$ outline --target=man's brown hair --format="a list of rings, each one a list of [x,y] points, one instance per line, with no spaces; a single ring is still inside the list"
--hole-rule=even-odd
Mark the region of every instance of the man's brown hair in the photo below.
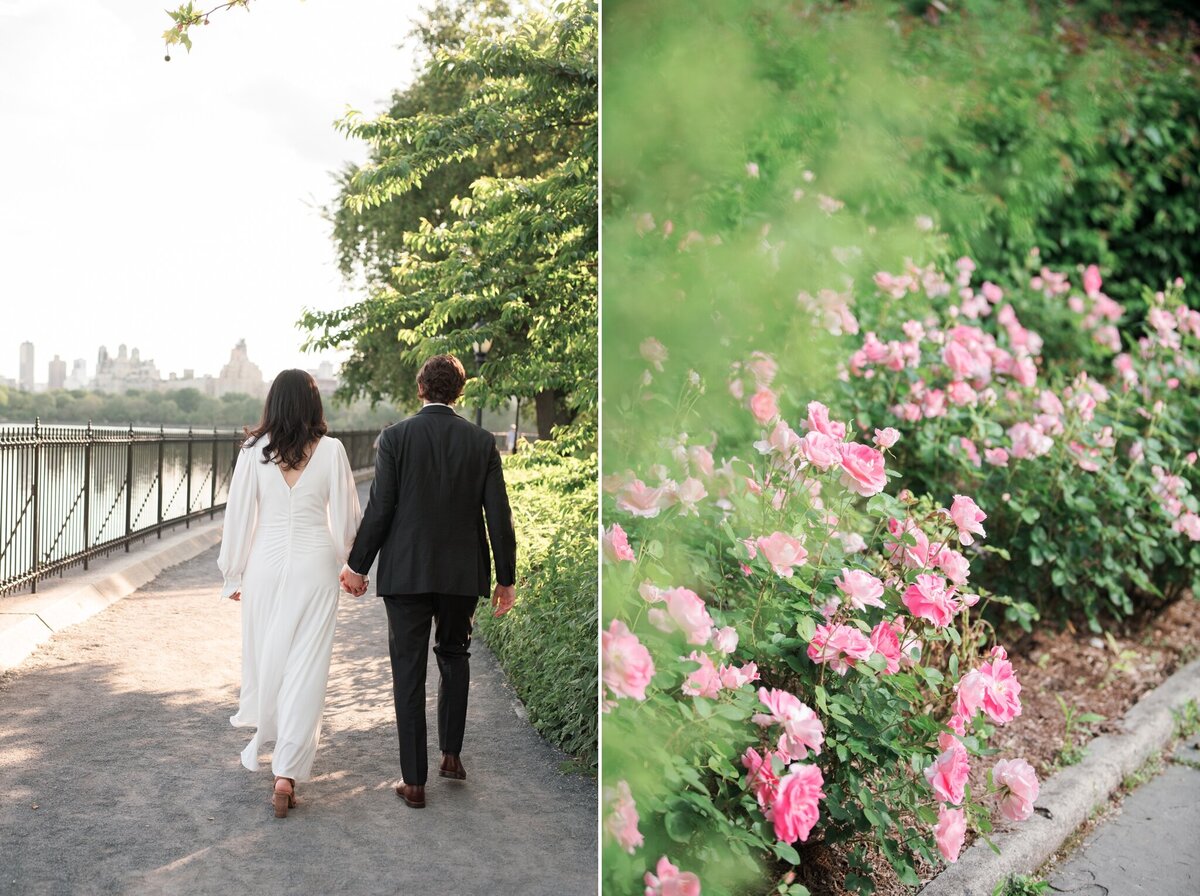
[[[462,364],[453,354],[435,355],[425,361],[418,372],[417,377],[418,392],[420,397],[427,401],[452,405],[462,393],[466,378],[465,370]]]

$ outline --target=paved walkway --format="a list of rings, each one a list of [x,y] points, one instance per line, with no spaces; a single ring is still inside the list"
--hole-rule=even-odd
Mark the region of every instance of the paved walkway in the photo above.
[[[1200,736],[1194,736],[1176,749],[1163,772],[1127,796],[1118,814],[1101,824],[1071,857],[1054,869],[1047,879],[1053,891],[1081,896],[1197,896],[1200,892]]]
[[[268,799],[272,780],[268,765],[252,774],[237,759],[250,734],[231,727],[240,673],[240,608],[220,599],[215,547],[172,569],[98,615],[57,635],[17,669],[0,678],[0,894],[150,893],[225,894],[454,894],[458,896],[571,896],[596,893],[596,782],[559,771],[566,757],[546,744],[514,711],[514,696],[489,650],[476,641],[464,762],[470,778],[462,783],[431,776],[424,810],[409,810],[391,790],[399,775],[383,604],[372,592],[360,599],[342,597],[321,745],[311,781],[300,788],[301,804],[284,820],[274,820]],[[434,724],[436,665],[430,663],[430,725]]]

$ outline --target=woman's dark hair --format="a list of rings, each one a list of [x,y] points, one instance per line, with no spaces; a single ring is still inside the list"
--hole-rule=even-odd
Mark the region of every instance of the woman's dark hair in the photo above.
[[[425,361],[417,375],[418,395],[428,401],[450,405],[461,395],[466,379],[466,375],[463,365],[454,355],[445,354],[432,357]]]
[[[273,381],[268,392],[261,420],[254,429],[247,429],[247,445],[256,445],[265,435],[268,441],[262,446],[263,463],[273,462],[289,468],[296,468],[304,463],[308,446],[328,431],[319,390],[313,377],[302,369],[289,369],[281,372]]]

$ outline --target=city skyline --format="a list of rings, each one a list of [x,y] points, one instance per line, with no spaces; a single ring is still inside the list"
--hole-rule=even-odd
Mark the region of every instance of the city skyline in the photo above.
[[[345,360],[345,352],[302,353],[303,334],[294,326],[305,308],[332,309],[359,301],[361,293],[343,283],[323,209],[337,196],[336,174],[348,163],[366,160],[366,146],[345,138],[333,125],[351,107],[373,115],[412,79],[414,65],[406,44],[420,0],[274,4],[215,16],[211,26],[196,34],[193,53],[177,48],[167,64],[161,34],[170,22],[161,7],[110,0],[0,0],[0,114],[10,125],[0,149],[0,188],[7,212],[0,219],[0,244],[8,261],[0,271],[7,339],[0,347],[0,376],[19,378],[16,353],[23,340],[39,345],[36,380],[44,383],[51,356],[95,364],[98,344],[139,346],[164,371],[218,371],[236,339],[246,335],[265,374]]]
[[[218,372],[197,371],[187,367],[172,371],[160,368],[152,356],[143,357],[139,346],[119,343],[112,352],[105,343],[96,347],[94,367],[84,356],[69,360],[55,352],[44,364],[47,370],[47,379],[37,378],[37,344],[27,341],[19,344],[20,375],[16,378],[8,377],[0,367],[0,385],[8,385],[24,391],[38,391],[60,389],[80,389],[108,392],[130,389],[177,389],[191,385],[220,395],[225,391],[263,392],[276,372],[268,374],[249,358],[246,338],[239,338]],[[314,362],[300,368],[313,374],[324,391],[331,391],[337,379],[338,368],[331,361],[313,358]],[[68,362],[72,372],[67,373]]]

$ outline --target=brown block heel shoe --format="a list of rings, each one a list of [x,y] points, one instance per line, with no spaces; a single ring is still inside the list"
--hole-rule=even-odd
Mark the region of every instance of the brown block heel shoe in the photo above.
[[[275,818],[287,818],[289,808],[295,807],[297,803],[295,795],[295,783],[293,779],[280,777],[276,777],[272,796]],[[282,782],[287,782],[287,788],[279,787]]]

